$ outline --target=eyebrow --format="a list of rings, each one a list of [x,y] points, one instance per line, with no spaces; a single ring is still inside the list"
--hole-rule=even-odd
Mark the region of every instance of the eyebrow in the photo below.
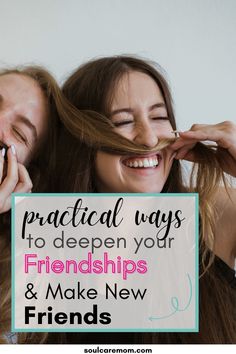
[[[18,115],[17,120],[17,121],[26,125],[31,131],[33,135],[34,140],[36,141],[38,140],[38,136],[37,131],[35,125],[31,123],[31,122],[27,117],[20,115]],[[2,95],[0,93],[0,105],[4,100],[4,99]]]
[[[17,121],[26,125],[31,131],[33,135],[34,140],[37,141],[38,137],[37,131],[35,125],[31,123],[31,122],[27,117],[20,115],[18,115]]]
[[[120,108],[122,109],[113,110],[110,115],[111,116],[121,113],[125,112],[126,113],[133,113],[134,111],[133,109],[129,108]],[[162,107],[166,108],[166,107],[165,103],[157,103],[152,105],[148,108],[148,110],[149,112],[155,109],[155,108],[159,108]]]

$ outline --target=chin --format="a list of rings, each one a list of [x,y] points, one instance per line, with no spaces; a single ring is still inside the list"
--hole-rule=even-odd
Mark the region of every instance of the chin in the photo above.
[[[153,187],[147,186],[140,187],[142,186],[136,188],[132,188],[129,193],[161,193],[161,192],[163,188],[163,186],[157,186]]]

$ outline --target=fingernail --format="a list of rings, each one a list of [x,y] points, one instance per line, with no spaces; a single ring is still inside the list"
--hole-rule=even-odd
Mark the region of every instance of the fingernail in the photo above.
[[[4,157],[6,153],[6,149],[4,147],[1,151],[2,157]]]
[[[14,156],[15,154],[16,156],[16,149],[14,145],[11,145],[11,150]]]
[[[176,134],[175,135],[176,138],[180,136],[179,135],[180,131],[178,130],[174,130],[170,133]]]

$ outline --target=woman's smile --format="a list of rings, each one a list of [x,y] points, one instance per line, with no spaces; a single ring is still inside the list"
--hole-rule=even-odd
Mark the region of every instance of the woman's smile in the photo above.
[[[153,176],[153,175],[158,176],[159,172],[162,167],[162,163],[161,162],[162,158],[161,153],[151,154],[151,155],[139,156],[126,157],[121,159],[121,162],[122,166],[126,171],[126,173],[129,173],[138,176],[146,177]]]
[[[122,163],[126,166],[133,169],[154,169],[158,167],[160,163],[162,158],[159,152],[155,154],[142,156],[131,157],[127,157],[121,160]]]

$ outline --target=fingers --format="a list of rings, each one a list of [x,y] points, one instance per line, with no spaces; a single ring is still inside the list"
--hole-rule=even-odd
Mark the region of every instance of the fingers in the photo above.
[[[171,146],[171,148],[175,150],[175,151],[179,150],[184,147],[191,147],[193,148],[196,144],[198,141],[197,139],[187,138],[183,138],[182,137],[178,138]],[[180,132],[179,134],[181,134]]]
[[[8,161],[7,166],[7,175],[0,186],[0,212],[6,211],[4,209],[5,202],[14,190],[18,181],[18,168],[17,161],[16,152],[15,148],[11,146],[12,147],[8,149],[7,154]],[[1,174],[3,173],[2,171]]]
[[[189,144],[179,149],[178,150],[176,154],[175,159],[187,159],[187,156],[188,154],[190,158],[190,150],[191,152],[195,145],[196,144]],[[191,156],[191,160],[188,161],[191,161],[193,157],[194,159],[194,155],[192,152]]]
[[[3,175],[4,167],[4,157],[2,152],[0,150],[0,213],[8,211],[11,207],[11,193],[27,193],[31,192],[33,185],[28,173],[25,167],[21,164],[17,162],[16,150],[12,147],[8,149],[7,155],[8,159],[7,166],[7,174],[5,179]]]
[[[233,146],[235,147],[236,125],[228,120],[224,122],[213,125],[198,124],[194,124],[189,131],[179,132],[180,138],[185,139],[192,139],[196,141],[206,141],[206,140],[215,142],[219,146],[224,148],[229,149]]]
[[[0,184],[1,184],[3,176],[4,166],[4,157],[6,153],[6,149],[4,148],[3,147],[0,151]]]
[[[0,214],[4,213],[10,210],[11,208],[11,196],[8,196],[4,202],[4,204],[1,204],[0,207]]]
[[[190,153],[191,149],[193,149],[197,142],[206,141],[211,141],[215,143],[218,147],[226,149],[235,160],[236,158],[236,126],[234,123],[227,121],[221,123],[213,125],[199,124],[194,124],[189,131],[179,132],[179,137],[171,146],[171,148],[177,151],[176,159],[189,159],[189,161],[195,158],[193,151]]]
[[[204,127],[204,131],[200,130],[196,131],[190,131],[182,132],[179,134],[182,139],[187,140],[191,140],[196,142],[205,141],[209,141],[214,142],[218,145],[224,148],[228,148],[229,147],[229,143],[227,137],[227,135],[222,131],[212,127],[206,127],[208,126]]]
[[[171,145],[172,149],[173,149],[177,152],[176,153],[175,159],[184,159],[193,162],[197,162],[196,157],[196,155],[193,150],[198,141],[194,139],[185,139],[181,137],[179,139]]]
[[[18,163],[18,169],[19,181],[16,186],[12,193],[31,193],[31,191],[33,187],[32,182],[26,169],[23,165]],[[9,195],[5,201],[4,206],[0,212],[5,212],[11,209],[11,195]]]
[[[18,163],[18,164],[19,181],[14,191],[14,193],[30,193],[33,187],[33,185],[29,175],[26,169],[23,164]]]

